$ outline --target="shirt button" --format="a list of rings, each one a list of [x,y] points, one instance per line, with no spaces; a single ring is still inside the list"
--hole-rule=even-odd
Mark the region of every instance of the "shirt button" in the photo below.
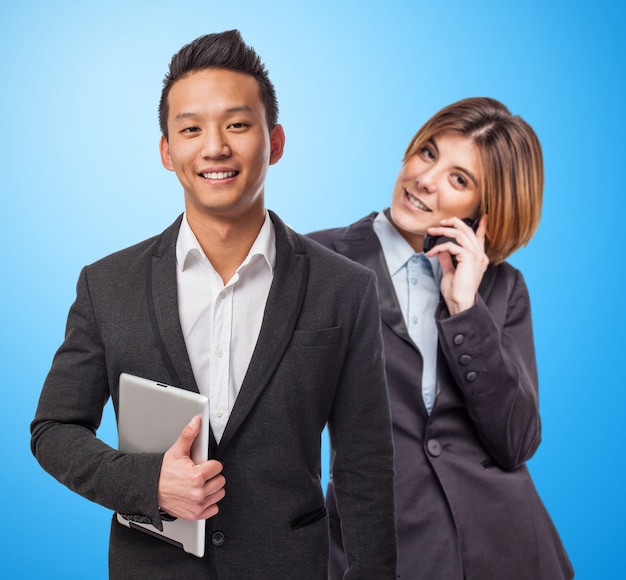
[[[218,349],[215,354],[216,354],[217,357],[220,358],[223,356],[223,351],[220,349]]]
[[[216,414],[217,417],[221,418],[223,415],[224,414],[222,409],[218,409],[215,414]]]
[[[410,280],[411,284],[416,285],[418,280],[417,279],[416,277],[411,277]]]
[[[459,346],[463,343],[465,339],[463,334],[458,334],[454,336],[453,341],[455,345]]]
[[[219,531],[213,533],[211,537],[211,541],[214,546],[219,547],[223,545],[225,541],[225,537],[223,533]]]
[[[436,457],[440,456],[442,451],[442,447],[440,443],[437,439],[430,439],[427,443],[427,448],[428,452],[431,456]]]
[[[411,321],[413,324],[417,324],[418,322],[418,318],[417,316],[413,316],[411,319]]]
[[[466,378],[469,382],[473,382],[477,377],[477,373],[474,371],[470,371],[466,374]]]
[[[468,365],[471,361],[472,359],[471,355],[465,354],[463,355],[461,355],[459,359],[460,364],[464,365]]]

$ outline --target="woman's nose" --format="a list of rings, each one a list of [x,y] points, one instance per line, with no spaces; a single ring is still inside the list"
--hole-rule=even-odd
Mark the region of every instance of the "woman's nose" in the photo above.
[[[422,172],[417,176],[416,181],[417,186],[420,191],[427,193],[434,193],[436,190],[436,176],[434,170],[428,170]]]

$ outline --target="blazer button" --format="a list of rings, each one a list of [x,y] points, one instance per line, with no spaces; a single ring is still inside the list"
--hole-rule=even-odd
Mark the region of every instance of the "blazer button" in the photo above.
[[[225,537],[223,533],[220,531],[218,531],[213,533],[211,537],[211,541],[214,546],[219,547],[223,545],[225,541]]]
[[[464,341],[464,335],[462,334],[458,334],[454,336],[453,341],[455,345],[460,346]]]
[[[464,365],[464,366],[468,365],[471,361],[472,359],[471,355],[467,354],[464,354],[460,356],[459,360],[460,364]]]
[[[430,455],[434,457],[436,457],[440,456],[442,451],[442,447],[438,440],[434,439],[430,439],[427,443],[427,449]]]
[[[474,371],[470,371],[466,374],[466,378],[469,382],[473,382],[477,377],[477,373]]]

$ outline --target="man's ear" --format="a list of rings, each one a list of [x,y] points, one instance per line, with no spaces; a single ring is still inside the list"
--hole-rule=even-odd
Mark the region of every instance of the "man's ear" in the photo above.
[[[159,147],[160,149],[161,160],[164,167],[170,171],[174,171],[174,169],[171,158],[170,154],[169,145],[167,140],[165,136],[161,136]]]
[[[270,133],[270,143],[271,147],[269,165],[275,164],[282,157],[284,149],[285,141],[285,136],[283,128],[280,124],[276,124],[273,128]]]

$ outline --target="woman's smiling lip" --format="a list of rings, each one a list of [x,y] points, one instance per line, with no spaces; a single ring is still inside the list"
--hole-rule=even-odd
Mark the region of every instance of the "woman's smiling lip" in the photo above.
[[[431,212],[433,211],[420,200],[414,196],[407,190],[405,188],[405,195],[410,204],[418,209],[424,211]]]

